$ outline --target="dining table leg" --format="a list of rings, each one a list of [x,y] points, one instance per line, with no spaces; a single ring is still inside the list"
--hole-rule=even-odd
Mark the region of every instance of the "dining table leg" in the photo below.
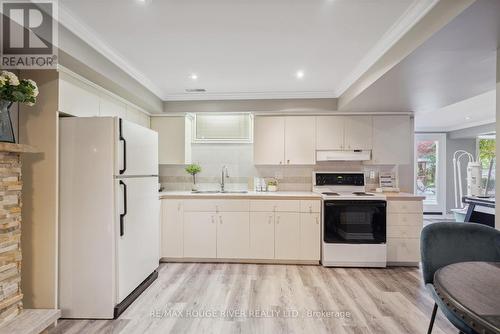
[[[435,319],[438,307],[437,303],[435,303],[433,309],[431,318],[429,326],[427,333],[427,334],[431,334],[432,332],[433,326]]]

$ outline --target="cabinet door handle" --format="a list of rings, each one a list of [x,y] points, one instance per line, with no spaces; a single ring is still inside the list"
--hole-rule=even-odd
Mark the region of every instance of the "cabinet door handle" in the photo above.
[[[290,164],[290,160],[287,160],[287,164]]]
[[[222,218],[222,216],[219,216],[219,221],[221,225],[223,223]]]
[[[211,221],[213,225],[215,223],[214,218],[214,216],[211,216]]]
[[[312,206],[309,206],[309,213],[312,213]]]
[[[182,210],[181,209],[181,203],[178,203],[178,211]]]
[[[282,161],[280,161],[279,163],[281,166],[282,162]]]

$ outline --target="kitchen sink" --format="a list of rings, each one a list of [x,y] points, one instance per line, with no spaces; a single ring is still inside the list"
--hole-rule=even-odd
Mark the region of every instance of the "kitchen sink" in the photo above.
[[[227,190],[223,191],[217,190],[199,190],[195,191],[192,191],[192,193],[199,194],[215,194],[219,193],[224,194],[241,194],[248,193],[248,191],[247,190],[243,190],[239,191],[238,190],[232,191]]]
[[[197,191],[192,191],[192,193],[202,194],[219,193],[221,192],[218,190],[195,190]]]

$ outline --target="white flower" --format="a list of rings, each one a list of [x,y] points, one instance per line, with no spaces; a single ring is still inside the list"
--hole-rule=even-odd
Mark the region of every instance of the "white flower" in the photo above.
[[[10,85],[14,86],[18,86],[19,84],[20,83],[18,78],[14,73],[6,71],[2,71],[1,74],[1,76],[8,80]]]
[[[0,76],[0,87],[3,87],[5,83],[7,80],[2,76]]]
[[[36,82],[30,79],[27,79],[27,80],[34,88],[33,92],[33,96],[36,97],[39,95],[39,92]]]

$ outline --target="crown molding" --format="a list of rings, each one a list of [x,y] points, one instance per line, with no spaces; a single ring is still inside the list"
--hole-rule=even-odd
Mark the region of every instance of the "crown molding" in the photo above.
[[[97,33],[74,17],[70,11],[61,4],[59,6],[59,24],[61,24],[110,61],[154,94],[161,99],[164,92],[145,75],[133,66],[120,54],[101,39],[99,38]]]
[[[59,22],[93,48],[157,96],[164,101],[185,101],[218,100],[261,99],[287,99],[310,98],[337,98],[341,95],[357,80],[386,52],[424,16],[430,10],[437,4],[440,0],[414,0],[412,4],[371,49],[350,74],[335,91],[310,91],[288,92],[233,92],[211,93],[166,93],[145,75],[133,66],[120,54],[100,38],[96,32],[73,16],[61,3],[59,6]]]
[[[133,107],[137,110],[147,115],[147,116],[151,116],[152,114],[143,108],[116,94],[104,88],[93,82],[78,74],[67,68],[62,65],[58,64],[57,67],[57,71],[64,73],[85,84],[93,88],[99,92],[107,95],[125,104],[125,105],[129,105]]]
[[[245,100],[268,99],[302,99],[333,98],[337,98],[336,92],[332,91],[293,91],[291,92],[230,92],[212,93],[208,92],[196,93],[176,93],[163,96],[163,101],[199,101],[204,100],[208,101],[213,100]]]
[[[373,47],[368,52],[362,59],[354,69],[342,83],[338,89],[339,97],[369,69],[381,57],[417,23],[440,1],[438,0],[414,0],[410,6],[403,14],[389,29]]]

